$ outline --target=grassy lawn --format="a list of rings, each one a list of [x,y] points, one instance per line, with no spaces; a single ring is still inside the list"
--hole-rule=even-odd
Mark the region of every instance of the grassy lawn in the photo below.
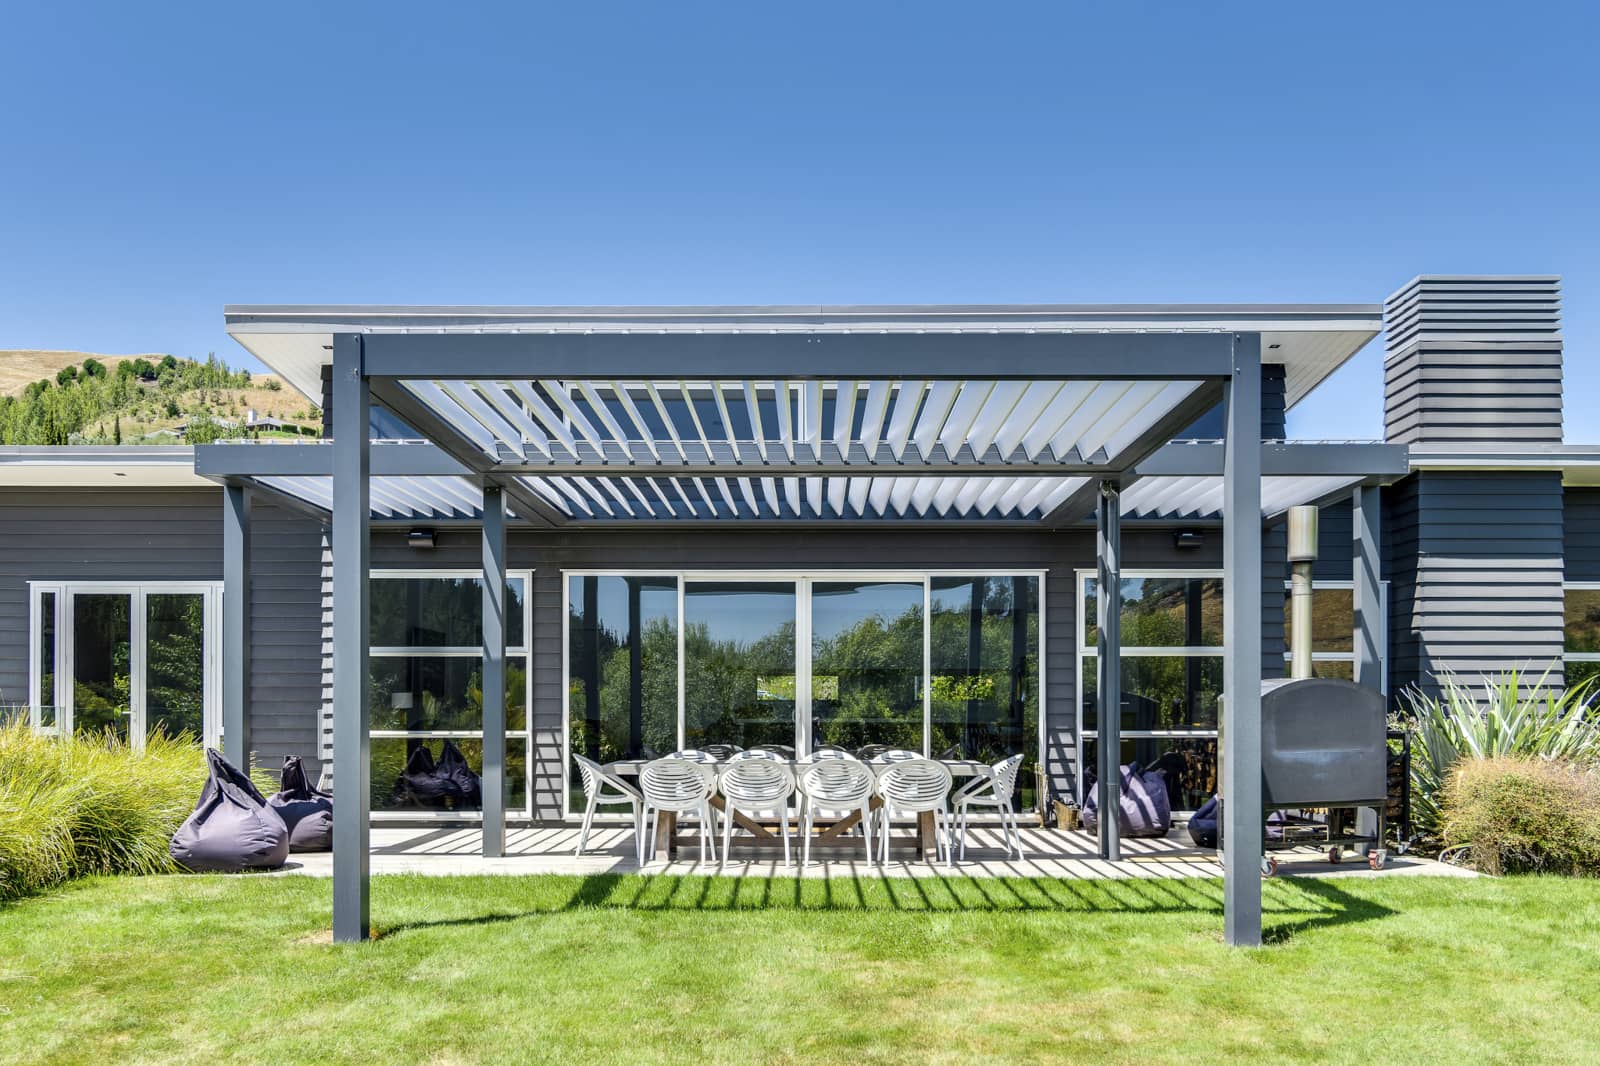
[[[1218,882],[820,881],[547,876],[520,878],[374,878],[373,913],[384,935],[370,945],[330,946],[320,932],[330,924],[330,882],[303,878],[150,877],[97,879],[0,909],[0,1062],[786,1062],[1125,1062],[1316,1061],[1450,1063],[1600,1062],[1600,888],[1593,881],[1410,879],[1277,880],[1266,884],[1270,948],[1238,952],[1221,946]]]

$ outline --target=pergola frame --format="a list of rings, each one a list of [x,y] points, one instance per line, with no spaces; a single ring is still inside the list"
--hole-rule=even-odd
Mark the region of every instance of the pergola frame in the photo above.
[[[249,542],[247,485],[300,507],[306,502],[266,480],[287,477],[332,478],[328,513],[332,525],[334,782],[335,790],[334,939],[363,940],[369,933],[369,552],[373,478],[464,477],[481,492],[484,635],[484,855],[504,850],[503,737],[504,631],[507,506],[519,522],[537,527],[606,525],[603,521],[575,522],[529,488],[522,475],[558,475],[591,480],[730,475],[785,475],[1078,477],[1087,483],[1029,525],[1066,529],[1095,513],[1100,584],[1100,794],[1103,857],[1121,858],[1115,831],[1119,748],[1120,492],[1143,477],[1221,476],[1224,500],[1225,708],[1222,738],[1226,939],[1236,945],[1261,943],[1259,861],[1262,845],[1260,747],[1262,476],[1326,476],[1373,484],[1405,473],[1405,449],[1379,445],[1301,445],[1261,441],[1261,334],[1251,332],[931,334],[505,334],[339,332],[333,333],[332,444],[257,447],[215,446],[196,450],[196,471],[228,484],[225,571],[242,589],[225,606],[225,663],[240,663],[249,633],[245,557]],[[986,380],[1186,382],[1196,386],[1116,453],[1021,456],[993,448],[892,455],[866,448],[754,448],[754,457],[654,448],[648,461],[603,448],[566,457],[494,454],[416,397],[407,382],[453,379],[487,382],[581,379],[820,382],[848,379],[868,366],[877,380],[968,381],[977,365]],[[386,444],[368,439],[371,403],[381,403],[426,436],[431,444]],[[1166,444],[1220,399],[1226,409],[1226,436],[1220,444]],[[224,710],[228,728],[244,731],[247,674],[225,666],[225,688],[240,704]],[[1374,633],[1376,600],[1358,576],[1357,611]],[[1359,499],[1376,529],[1376,489]],[[1376,573],[1376,534],[1359,541],[1369,547],[1372,581]],[[228,739],[229,752],[247,752],[247,740]]]

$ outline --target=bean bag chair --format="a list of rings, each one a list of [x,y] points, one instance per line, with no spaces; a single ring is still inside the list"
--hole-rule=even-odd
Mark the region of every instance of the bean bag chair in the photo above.
[[[417,806],[425,809],[446,810],[482,809],[481,783],[478,775],[470,769],[464,756],[452,741],[445,740],[437,762],[426,745],[419,746],[412,754],[394,786],[392,798],[396,806]]]
[[[289,830],[275,809],[271,807],[245,774],[224,759],[215,749],[206,749],[209,773],[195,810],[175,832],[168,848],[172,857],[182,868],[197,872],[238,872],[248,869],[282,867],[289,853]]]
[[[1117,814],[1121,836],[1127,837],[1163,837],[1171,830],[1171,807],[1163,773],[1153,771],[1145,771],[1136,763],[1120,767],[1119,808]],[[1098,791],[1092,775],[1088,780],[1082,814],[1083,827],[1092,831],[1098,828]]]
[[[332,849],[333,833],[333,810],[331,797],[310,785],[301,758],[286,755],[280,776],[280,790],[266,801],[279,813],[289,832],[290,852],[328,851]]]
[[[1219,803],[1217,797],[1213,796],[1198,810],[1190,818],[1187,825],[1188,833],[1197,847],[1216,849],[1218,842],[1218,829]]]
[[[1220,805],[1218,797],[1214,796],[1190,817],[1187,826],[1190,837],[1198,847],[1215,849],[1218,845]],[[1282,840],[1285,817],[1281,811],[1272,811],[1266,819],[1265,838],[1269,842]]]

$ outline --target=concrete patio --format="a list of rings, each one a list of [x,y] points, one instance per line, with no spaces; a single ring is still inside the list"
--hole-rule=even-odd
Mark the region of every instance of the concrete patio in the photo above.
[[[1103,861],[1096,856],[1096,839],[1092,833],[1023,828],[1021,860],[1006,858],[998,826],[973,826],[968,831],[967,858],[950,866],[913,860],[910,848],[900,849],[887,865],[867,866],[858,847],[813,854],[811,865],[800,869],[797,845],[794,868],[785,867],[780,854],[756,853],[746,838],[735,837],[732,860],[723,868],[698,862],[698,847],[679,845],[680,858],[668,863],[649,863],[642,873],[673,875],[723,873],[736,876],[886,877],[1013,877],[1063,879],[1220,878],[1222,869],[1213,851],[1193,847],[1180,829],[1161,839],[1126,839],[1121,861]],[[476,827],[373,827],[371,873],[377,874],[466,875],[592,874],[641,872],[635,858],[631,828],[596,825],[584,856],[575,856],[577,826],[551,825],[508,829],[506,855],[488,859],[481,855],[481,834]],[[1391,855],[1387,868],[1377,873],[1355,855],[1334,866],[1318,851],[1299,849],[1278,854],[1280,876],[1384,877],[1417,875],[1478,876],[1469,871],[1415,855]],[[330,853],[294,855],[284,873],[317,876],[332,876]]]

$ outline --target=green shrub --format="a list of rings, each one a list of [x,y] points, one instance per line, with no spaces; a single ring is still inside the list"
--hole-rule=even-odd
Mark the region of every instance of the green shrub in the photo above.
[[[0,728],[0,901],[36,892],[75,877],[98,873],[150,873],[174,870],[167,848],[172,833],[193,809],[207,772],[203,752],[191,737],[153,736],[139,754],[111,736],[59,738],[37,735],[22,723]]]
[[[1514,671],[1484,682],[1480,697],[1448,674],[1439,677],[1443,695],[1434,698],[1409,688],[1402,697],[1413,734],[1411,776],[1413,823],[1426,837],[1439,837],[1442,792],[1454,765],[1462,758],[1484,759],[1499,756],[1522,756],[1563,760],[1582,765],[1600,764],[1600,720],[1587,704],[1596,692],[1591,681],[1562,690],[1548,687],[1546,674],[1530,686]]]
[[[1441,809],[1441,834],[1446,847],[1463,847],[1468,864],[1486,873],[1552,873],[1573,876],[1600,876],[1600,770],[1563,761],[1515,756],[1460,760],[1445,786]]]

